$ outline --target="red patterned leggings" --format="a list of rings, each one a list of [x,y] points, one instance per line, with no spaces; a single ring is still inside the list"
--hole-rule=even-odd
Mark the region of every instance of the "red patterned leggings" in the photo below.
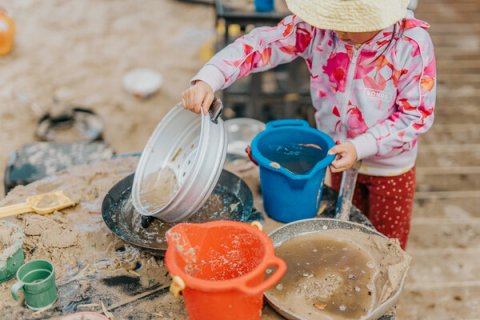
[[[390,238],[398,238],[403,249],[405,250],[410,230],[410,222],[416,183],[415,170],[415,166],[407,172],[397,176],[389,176],[387,177],[358,174],[357,182],[353,199],[353,204],[363,212],[369,219],[378,231]],[[342,173],[332,173],[332,186],[337,192],[340,188]]]

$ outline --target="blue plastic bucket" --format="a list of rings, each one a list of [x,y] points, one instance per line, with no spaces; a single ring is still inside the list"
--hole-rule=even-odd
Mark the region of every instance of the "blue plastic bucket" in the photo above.
[[[255,10],[258,12],[269,12],[274,10],[274,0],[254,0],[254,2]]]
[[[251,145],[251,157],[258,163],[260,170],[260,180],[265,210],[269,216],[274,219],[285,223],[315,217],[318,211],[322,197],[323,186],[326,169],[334,159],[335,155],[328,155],[328,150],[335,145],[334,141],[326,134],[309,126],[305,120],[278,120],[267,123],[266,129],[255,137]]]

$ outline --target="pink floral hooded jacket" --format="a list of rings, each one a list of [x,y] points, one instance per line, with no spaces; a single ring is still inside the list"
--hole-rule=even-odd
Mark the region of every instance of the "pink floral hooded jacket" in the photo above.
[[[357,48],[340,40],[333,31],[317,29],[295,16],[288,16],[275,27],[261,27],[240,38],[213,57],[192,80],[204,80],[216,91],[230,86],[234,81],[253,72],[263,71],[293,60],[299,56],[305,60],[310,71],[311,95],[316,114],[317,127],[339,141],[349,140],[354,144],[359,158],[363,160],[361,173],[384,176],[401,174],[414,166],[417,153],[417,140],[419,135],[427,131],[433,123],[436,92],[436,70],[433,46],[429,35],[426,30],[430,25],[411,16],[380,32],[371,40]]]

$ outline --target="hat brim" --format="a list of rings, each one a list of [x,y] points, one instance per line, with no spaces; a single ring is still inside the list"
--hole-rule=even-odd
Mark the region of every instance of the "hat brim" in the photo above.
[[[351,0],[347,1],[343,0],[285,0],[290,11],[306,22],[320,29],[331,30],[346,32],[369,32],[382,30],[394,24],[405,17],[409,0]]]

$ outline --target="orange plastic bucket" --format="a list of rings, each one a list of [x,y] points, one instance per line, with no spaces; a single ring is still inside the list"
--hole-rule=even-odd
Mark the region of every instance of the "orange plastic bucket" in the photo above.
[[[174,279],[173,286],[182,285],[183,296],[189,317],[193,320],[247,320],[260,319],[263,302],[263,292],[275,285],[286,272],[286,265],[284,261],[274,255],[274,249],[270,238],[256,227],[245,223],[230,221],[216,221],[200,224],[179,224],[168,231],[167,236],[168,247],[165,258],[167,268]],[[275,267],[270,276],[266,277],[268,267]]]
[[[12,18],[9,17],[4,9],[0,7],[0,56],[6,55],[10,53],[12,49],[14,44],[15,30],[15,24]]]

